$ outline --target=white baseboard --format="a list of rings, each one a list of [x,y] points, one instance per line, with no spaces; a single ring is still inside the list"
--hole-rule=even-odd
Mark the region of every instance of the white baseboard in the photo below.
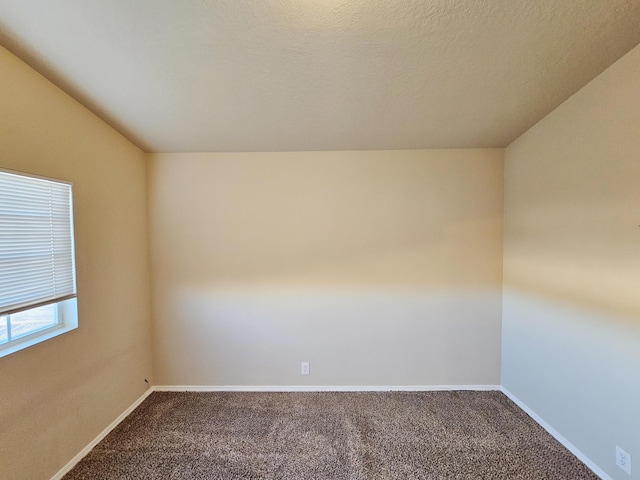
[[[612,478],[608,475],[584,454],[575,446],[570,442],[530,408],[503,386],[499,389],[512,401],[550,434],[599,477],[603,480],[612,480]]]
[[[380,392],[403,391],[409,392],[436,391],[458,391],[462,390],[475,391],[498,391],[502,388],[498,385],[414,385],[404,386],[400,385],[392,386],[342,386],[308,385],[270,386],[226,385],[212,385],[208,386],[194,385],[184,385],[180,386],[172,385],[160,385],[152,387],[154,391],[175,392],[287,392]]]
[[[74,457],[60,470],[50,479],[52,480],[60,480],[85,456],[101,441],[122,421],[136,408],[153,392],[153,388],[149,388],[131,405],[123,412],[109,425],[84,448]]]

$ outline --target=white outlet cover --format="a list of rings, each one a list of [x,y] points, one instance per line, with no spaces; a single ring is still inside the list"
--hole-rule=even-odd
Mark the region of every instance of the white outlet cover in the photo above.
[[[309,364],[309,362],[302,362],[301,365],[301,374],[304,375],[309,375],[310,371]]]
[[[631,475],[631,455],[618,446],[616,444],[616,465],[624,471],[629,475]]]

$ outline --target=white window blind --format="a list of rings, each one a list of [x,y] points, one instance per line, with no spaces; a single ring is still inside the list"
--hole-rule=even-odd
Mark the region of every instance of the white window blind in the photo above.
[[[71,185],[67,183],[0,171],[0,315],[15,313],[22,310],[75,297],[76,293],[74,257]]]

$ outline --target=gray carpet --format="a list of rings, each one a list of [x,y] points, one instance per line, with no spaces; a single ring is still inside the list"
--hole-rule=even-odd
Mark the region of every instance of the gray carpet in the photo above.
[[[316,479],[554,479],[598,479],[587,468],[505,396],[498,392],[288,393],[183,393],[155,392],[149,397],[65,476],[65,480],[94,479],[280,479],[293,480]]]

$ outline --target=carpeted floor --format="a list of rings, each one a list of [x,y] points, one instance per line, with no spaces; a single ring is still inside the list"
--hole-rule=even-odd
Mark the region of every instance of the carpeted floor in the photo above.
[[[350,479],[598,479],[595,475],[505,396],[498,392],[464,392],[321,393],[195,393],[155,392],[149,397],[65,476],[65,480],[92,479],[267,479],[271,480]]]

